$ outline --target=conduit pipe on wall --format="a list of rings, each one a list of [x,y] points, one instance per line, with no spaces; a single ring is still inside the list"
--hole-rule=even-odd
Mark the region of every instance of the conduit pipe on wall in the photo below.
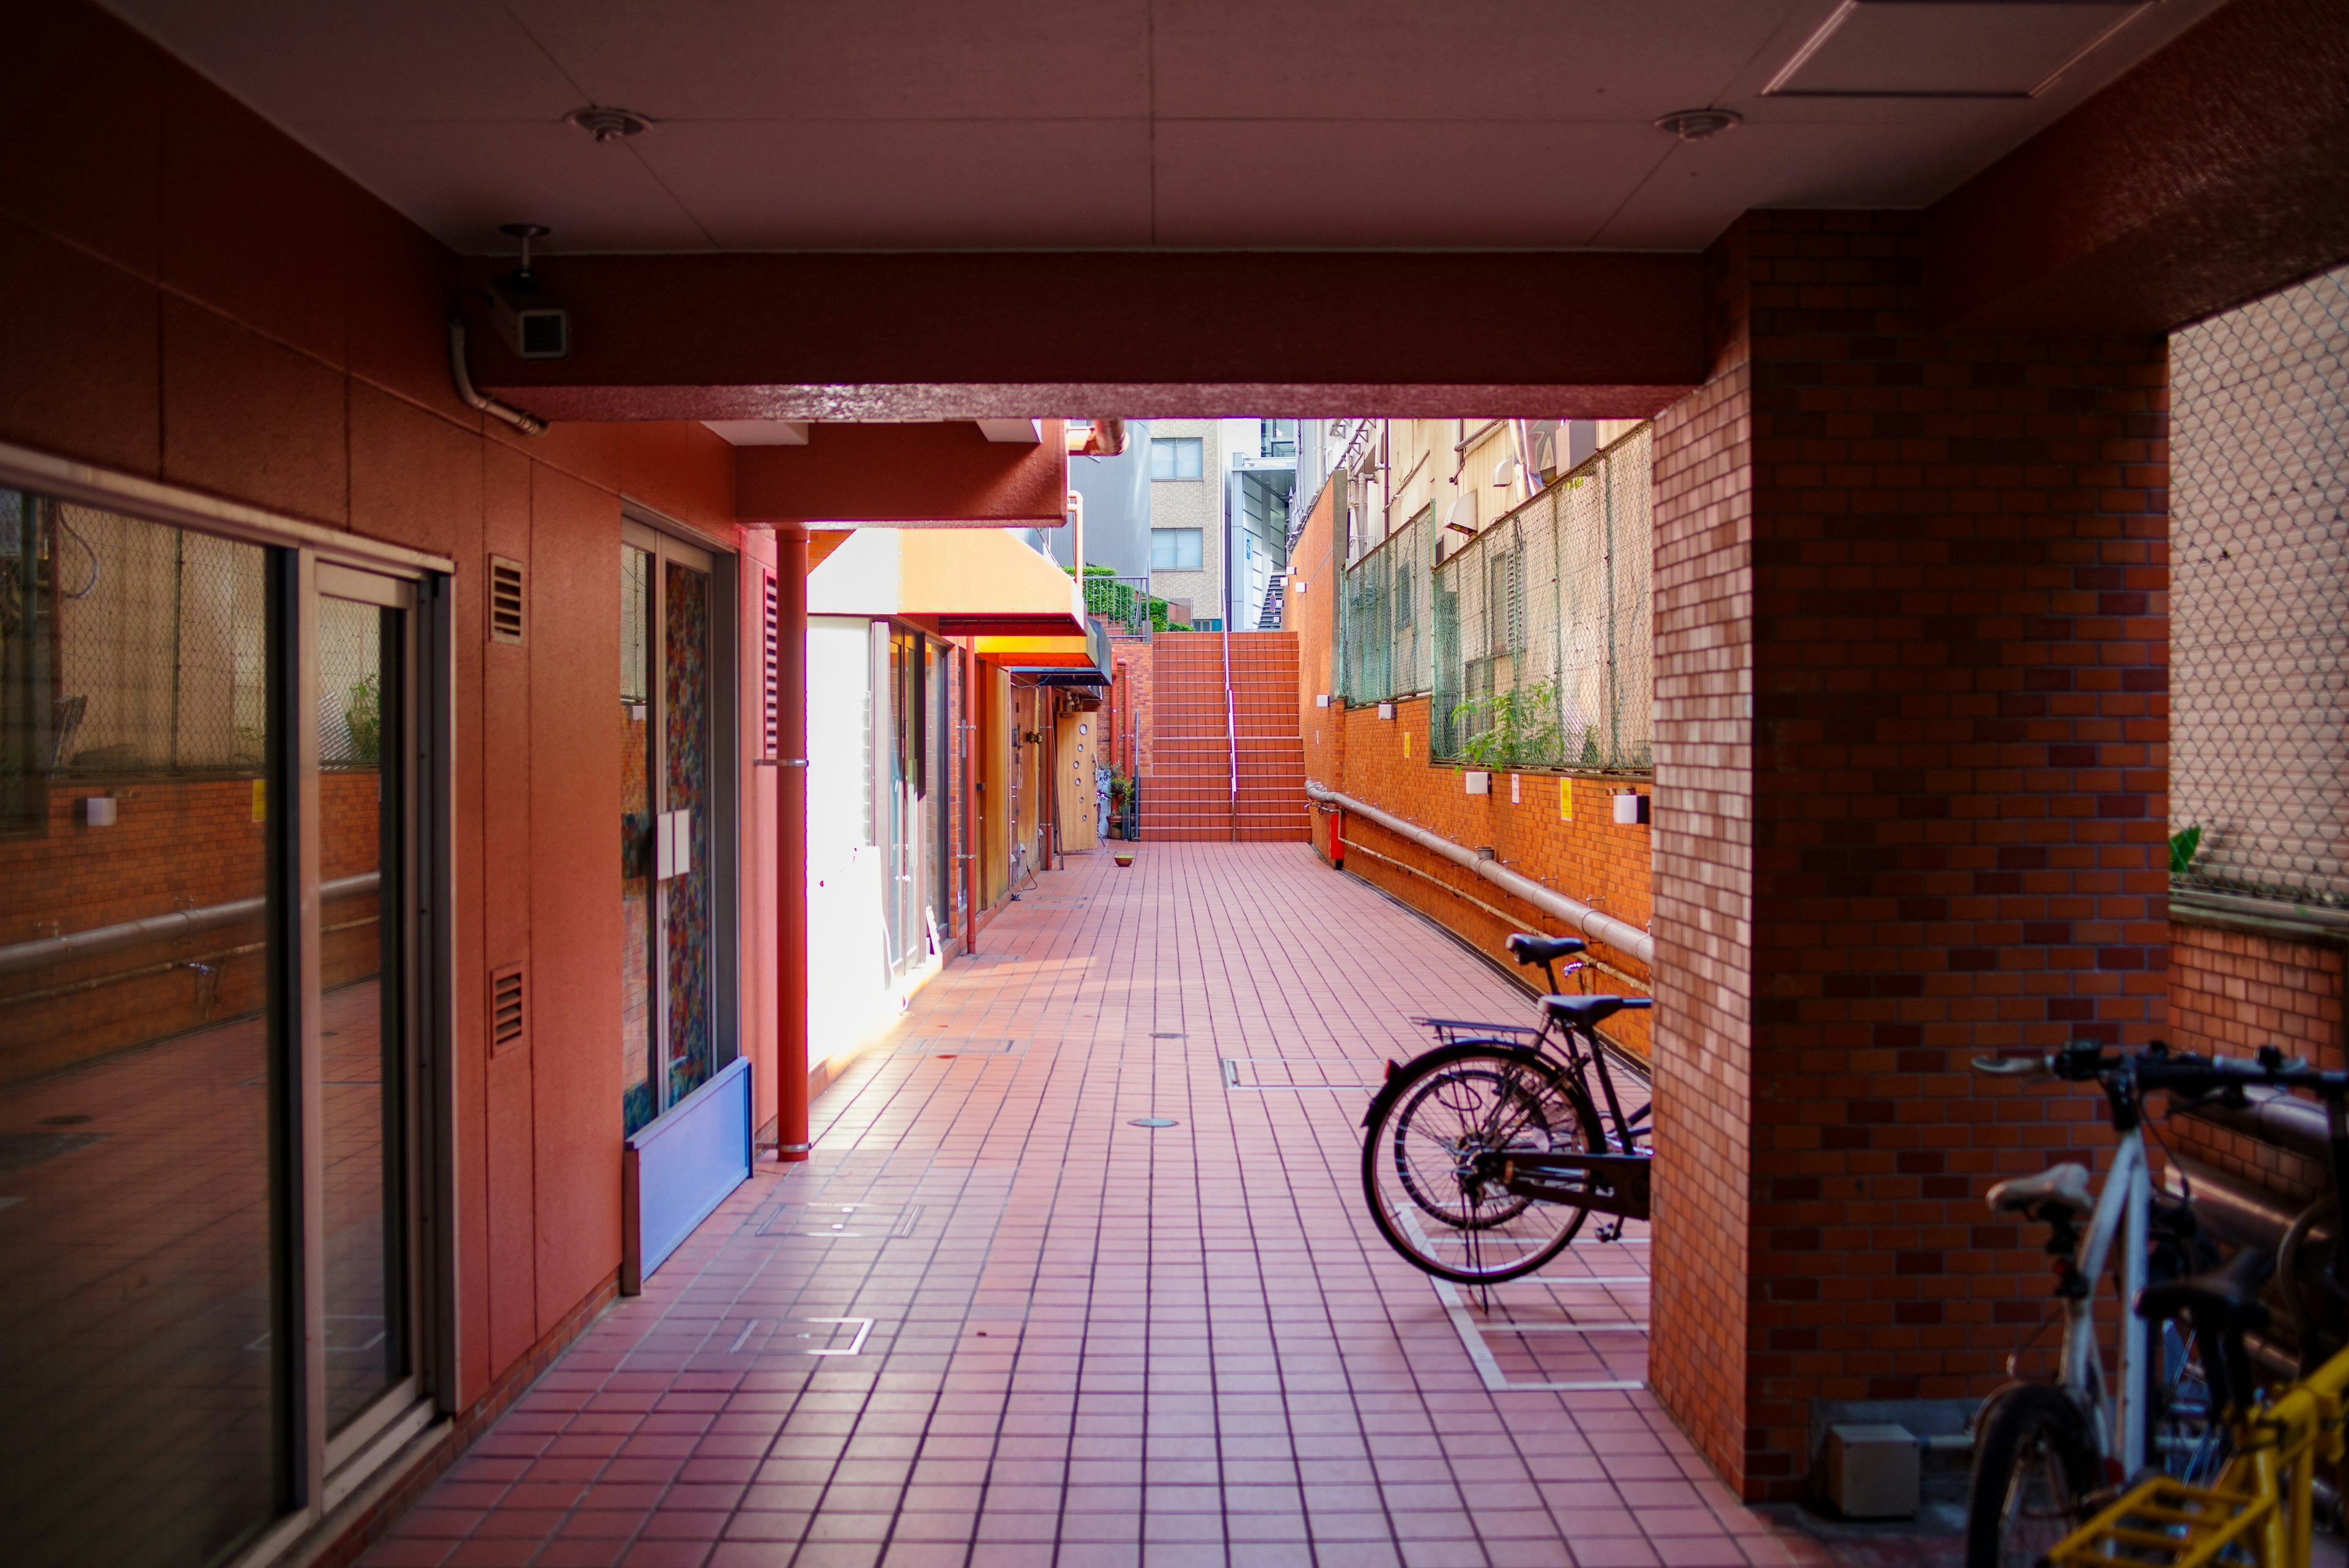
[[[1361,817],[1476,874],[1525,902],[1557,918],[1584,936],[1652,966],[1654,960],[1654,940],[1647,930],[1594,909],[1411,823],[1309,780],[1305,787],[1309,798]]]
[[[265,913],[266,898],[257,896],[0,947],[0,975],[69,962],[119,950],[148,940],[186,937]],[[379,873],[370,872],[323,883],[319,889],[322,900],[377,892],[379,885]]]
[[[466,330],[461,320],[452,315],[449,322],[449,340],[451,373],[456,393],[468,406],[507,422],[526,436],[543,435],[549,427],[547,421],[480,392],[472,384],[468,368]]]

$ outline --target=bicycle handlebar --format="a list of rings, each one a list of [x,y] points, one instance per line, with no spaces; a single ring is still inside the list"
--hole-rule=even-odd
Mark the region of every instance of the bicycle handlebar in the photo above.
[[[1972,1069],[1986,1075],[2010,1077],[2044,1076],[2075,1083],[2104,1079],[2123,1072],[2132,1075],[2140,1089],[2158,1089],[2184,1094],[2206,1093],[2234,1085],[2256,1085],[2310,1089],[2329,1099],[2349,1096],[2349,1073],[2317,1071],[2300,1059],[2287,1058],[2273,1046],[2262,1047],[2255,1060],[2213,1057],[2173,1052],[2158,1044],[2140,1052],[2115,1052],[2095,1044],[2072,1044],[2052,1054],[1972,1058]]]

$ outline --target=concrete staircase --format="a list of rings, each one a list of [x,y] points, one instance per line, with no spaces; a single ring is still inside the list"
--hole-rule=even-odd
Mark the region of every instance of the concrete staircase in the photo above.
[[[1234,799],[1225,694],[1224,636],[1216,633],[1171,633],[1155,639],[1153,655],[1154,760],[1141,784],[1142,840],[1247,841],[1306,840],[1309,836],[1301,738],[1299,732],[1297,645],[1293,633],[1258,632],[1230,635],[1232,721],[1238,749],[1238,794]]]

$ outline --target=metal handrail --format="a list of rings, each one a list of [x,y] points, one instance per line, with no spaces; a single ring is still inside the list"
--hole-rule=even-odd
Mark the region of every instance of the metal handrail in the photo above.
[[[1444,858],[1471,870],[1525,902],[1564,921],[1583,935],[1652,966],[1655,959],[1655,940],[1648,931],[1568,898],[1416,825],[1309,780],[1304,786],[1309,798],[1358,815]]]

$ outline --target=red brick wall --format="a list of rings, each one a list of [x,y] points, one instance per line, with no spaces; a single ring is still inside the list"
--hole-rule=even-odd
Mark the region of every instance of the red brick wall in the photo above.
[[[2344,1065],[2344,957],[2349,950],[2349,932],[2333,938],[2313,931],[2301,934],[2259,920],[2174,910],[2171,927],[2168,1018],[2171,1042],[2184,1049],[2243,1056],[2268,1044],[2326,1069]],[[2189,1118],[2168,1122],[2164,1137],[2181,1151],[2290,1197],[2311,1200],[2329,1188],[2330,1173],[2313,1161]]]
[[[1753,400],[1748,363],[1744,232],[1734,229],[1707,259],[1713,358],[1706,385],[1658,417],[1653,452],[1655,826],[1657,966],[1653,1298],[1649,1379],[1661,1399],[1733,1484],[1743,1482],[1748,1428],[1749,1241],[1753,1158],[1750,1106],[1754,983]]]
[[[2135,1044],[2166,1030],[2167,392],[2161,340],[1969,342],[1923,337],[1920,240],[1907,214],[1749,213],[1710,254],[1717,360],[1707,387],[1659,422],[1659,946],[1665,999],[1660,1013],[1654,1383],[1718,1467],[1749,1497],[1787,1497],[1801,1488],[1811,1400],[1960,1396],[1985,1389],[2045,1287],[2041,1260],[1979,1210],[1984,1178],[2041,1167],[2054,1149],[2106,1143],[2085,1099],[1978,1085],[1964,1069],[1974,1053],[2085,1037]]]

